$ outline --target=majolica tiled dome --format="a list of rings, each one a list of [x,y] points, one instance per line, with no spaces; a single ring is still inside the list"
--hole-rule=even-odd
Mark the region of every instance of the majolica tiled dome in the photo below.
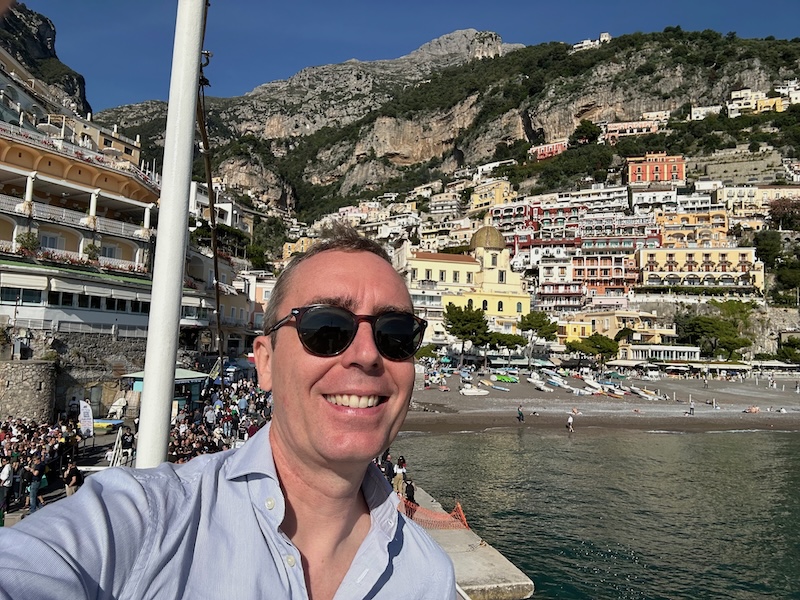
[[[483,248],[489,250],[502,250],[506,248],[506,244],[503,236],[499,230],[492,226],[484,226],[477,230],[473,235],[470,241],[469,248],[471,252],[478,248]]]

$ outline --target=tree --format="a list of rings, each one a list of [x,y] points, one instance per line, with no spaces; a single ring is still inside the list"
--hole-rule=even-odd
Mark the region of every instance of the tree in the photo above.
[[[748,346],[752,343],[750,339],[740,336],[736,326],[731,322],[718,317],[704,316],[696,316],[684,323],[682,336],[683,340],[699,346],[702,356],[715,356],[719,350],[724,350],[730,359],[736,350]]]
[[[800,200],[791,198],[778,198],[771,202],[769,210],[769,215],[773,227],[777,226],[781,230],[791,230],[795,231],[800,230]]]
[[[580,340],[567,342],[566,346],[568,351],[573,352],[578,352],[598,357],[601,364],[617,354],[619,347],[619,343],[599,333],[595,333],[587,338]]]
[[[526,346],[528,340],[524,337],[519,335],[496,332],[490,332],[488,344],[489,347],[495,349],[505,348],[509,349]],[[509,364],[510,362],[510,351],[509,353]]]
[[[616,333],[614,340],[615,342],[619,342],[624,339],[629,339],[635,332],[634,330],[628,327],[625,327]]]
[[[551,321],[550,317],[545,312],[539,311],[534,311],[522,316],[517,327],[522,331],[532,331],[538,337],[548,341],[556,340],[556,333],[558,326],[556,322]]]
[[[781,238],[779,232],[772,230],[763,230],[756,233],[754,237],[754,242],[756,249],[756,255],[764,264],[766,269],[774,269],[778,258],[782,252]]]
[[[533,311],[521,317],[517,327],[524,332],[529,332],[529,338],[527,342],[530,347],[533,336],[549,341],[556,340],[557,323],[551,321],[550,317],[544,312],[540,311]],[[528,353],[528,370],[531,366],[532,350],[529,346]]]
[[[471,341],[474,346],[481,346],[487,343],[490,339],[488,327],[483,310],[469,307],[459,307],[449,302],[444,312],[444,326],[447,331],[462,341],[461,357],[459,365],[463,364],[464,349],[464,345],[467,340]]]
[[[591,121],[586,119],[582,119],[569,139],[569,144],[588,144],[595,143],[599,138],[602,133],[602,129]]]

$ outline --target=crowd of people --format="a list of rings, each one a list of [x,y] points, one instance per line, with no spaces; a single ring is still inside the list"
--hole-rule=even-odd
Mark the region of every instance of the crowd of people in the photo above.
[[[270,394],[260,389],[254,382],[245,380],[209,387],[202,391],[200,404],[194,409],[181,409],[173,421],[169,439],[167,461],[175,463],[183,463],[198,455],[226,450],[251,437],[271,418],[272,403]]]
[[[9,415],[0,425],[0,460],[3,464],[0,473],[0,513],[18,509],[26,509],[33,513],[45,504],[43,495],[44,490],[57,482],[61,482],[65,471],[74,460],[80,443],[83,439],[78,422],[64,418],[49,423],[23,418],[16,418]]]

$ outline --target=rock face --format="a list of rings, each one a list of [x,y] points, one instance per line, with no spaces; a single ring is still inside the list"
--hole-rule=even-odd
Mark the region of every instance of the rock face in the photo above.
[[[240,98],[207,98],[211,148],[224,148],[229,142],[255,139],[257,148],[222,160],[214,169],[229,185],[248,188],[265,202],[286,207],[299,206],[297,177],[302,177],[303,183],[328,187],[327,197],[344,197],[362,191],[377,190],[410,168],[433,163],[447,175],[463,163],[473,165],[492,160],[498,145],[568,138],[582,119],[611,122],[640,119],[643,112],[722,103],[732,90],[748,87],[762,91],[800,72],[796,53],[788,52],[784,66],[764,65],[747,46],[735,47],[737,57],[717,64],[716,57],[703,54],[719,35],[703,32],[700,38],[674,33],[623,36],[608,46],[609,51],[584,50],[575,60],[556,63],[565,66],[564,75],[547,70],[548,60],[563,60],[567,46],[555,43],[532,48],[503,43],[498,34],[467,29],[445,35],[398,59],[367,62],[352,60],[339,64],[306,68],[287,80],[264,83]],[[26,64],[55,60],[55,32],[49,20],[18,5],[3,26],[10,35],[0,36],[0,41]],[[96,121],[107,126],[119,125],[127,135],[141,134],[147,156],[160,163],[167,104],[153,101],[106,110],[94,116]],[[437,95],[447,94],[435,86],[426,97],[425,84],[435,85],[442,70],[507,55],[496,64],[503,76],[484,86],[480,77],[463,87],[463,98],[437,103]],[[268,156],[294,158],[305,137],[324,130],[326,139],[290,169],[292,180]],[[411,87],[432,104],[449,108],[411,108],[389,103]],[[63,94],[84,106],[82,79],[75,74],[61,78]],[[485,76],[494,63],[485,69],[479,63],[459,74],[462,82],[479,72]],[[26,43],[11,43],[23,36]]]
[[[56,54],[56,31],[52,22],[46,17],[28,9],[24,4],[16,3],[0,20],[0,44],[21,64],[30,70],[32,74],[48,85],[50,93],[64,105],[82,114],[91,113],[91,108],[86,98],[84,78],[61,63]]]

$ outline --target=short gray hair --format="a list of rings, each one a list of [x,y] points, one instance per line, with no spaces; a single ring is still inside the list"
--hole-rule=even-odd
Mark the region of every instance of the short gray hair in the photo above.
[[[337,222],[322,231],[322,239],[316,243],[306,253],[295,256],[279,276],[273,289],[264,317],[264,330],[265,334],[281,317],[276,313],[288,292],[294,273],[301,263],[318,254],[328,251],[361,252],[369,252],[378,256],[391,265],[391,259],[385,249],[377,242],[363,236],[351,226]],[[273,345],[275,333],[273,333]]]

